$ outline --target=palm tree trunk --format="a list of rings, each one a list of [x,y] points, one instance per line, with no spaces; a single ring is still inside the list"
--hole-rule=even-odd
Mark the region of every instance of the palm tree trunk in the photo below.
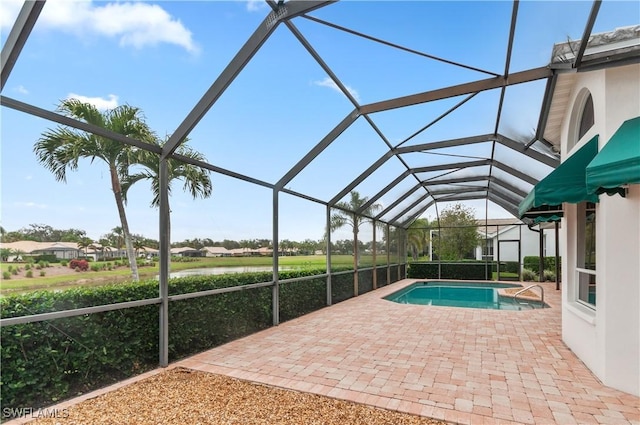
[[[128,259],[130,264],[132,280],[138,283],[139,277],[137,263],[126,216],[122,197],[120,181],[117,174],[116,168],[110,165],[111,182],[118,211],[124,236]]]

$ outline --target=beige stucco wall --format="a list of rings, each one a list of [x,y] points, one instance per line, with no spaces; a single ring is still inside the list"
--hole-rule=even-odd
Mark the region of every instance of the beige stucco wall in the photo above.
[[[596,210],[596,254],[597,308],[593,310],[575,301],[577,275],[575,271],[577,248],[576,205],[565,204],[565,216],[562,227],[563,253],[563,340],[605,384],[636,395],[640,395],[640,267],[637,262],[640,257],[640,185],[631,185],[627,197],[601,195]],[[600,150],[624,121],[640,115],[640,65],[630,65],[623,67],[578,74],[571,96],[570,109],[565,115],[562,127],[561,146],[563,160],[595,135],[599,135]],[[575,137],[575,123],[576,115],[573,111],[580,93],[585,88],[590,90],[594,103],[595,124],[573,149],[571,139]]]

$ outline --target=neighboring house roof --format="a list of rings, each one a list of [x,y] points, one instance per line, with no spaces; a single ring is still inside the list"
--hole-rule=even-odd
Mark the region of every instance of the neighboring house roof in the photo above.
[[[173,254],[177,254],[187,252],[198,252],[200,251],[196,249],[191,247],[182,247],[178,248],[171,248],[170,252]]]
[[[200,250],[207,252],[211,254],[230,254],[231,252],[227,249],[224,247],[216,246],[212,246],[214,247],[204,247]]]
[[[144,246],[141,250],[142,250],[148,253],[157,253],[160,251],[157,249],[153,248]]]
[[[17,242],[6,243],[2,243],[2,248],[8,248],[24,252],[25,253],[30,253],[40,251],[53,251],[57,250],[60,251],[79,250],[77,243],[71,242],[47,242],[25,241],[15,241]]]

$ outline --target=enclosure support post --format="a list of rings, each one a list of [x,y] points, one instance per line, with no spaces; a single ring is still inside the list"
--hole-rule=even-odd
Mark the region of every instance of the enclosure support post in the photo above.
[[[170,240],[168,190],[168,180],[167,159],[159,159],[159,195],[160,193],[159,205],[159,295],[161,299],[159,315],[159,361],[160,367],[168,367],[169,324],[168,307],[168,289],[170,250]]]
[[[327,205],[326,214],[326,270],[327,274],[326,287],[326,302],[327,306],[332,305],[332,293],[331,270],[331,229],[330,225],[331,221],[331,208]]]
[[[539,282],[544,282],[544,230],[541,225],[540,227],[539,225]]]
[[[373,230],[372,228],[373,234],[372,251],[373,269],[372,282],[373,290],[377,290],[377,281],[376,258],[377,251],[376,244],[376,230],[377,224],[375,220],[373,220]]]
[[[273,325],[276,326],[279,324],[279,272],[279,231],[278,222],[279,208],[278,197],[279,193],[277,189],[274,189],[273,194],[273,238],[272,242],[273,250],[273,270],[272,303],[272,307]]]
[[[386,248],[387,268],[387,283],[390,284],[392,283],[391,279],[390,258],[390,226],[387,222],[386,227],[386,232],[387,236],[386,241]]]
[[[560,290],[560,272],[561,274],[560,268],[559,245],[559,222],[555,220],[555,266],[556,290]]]

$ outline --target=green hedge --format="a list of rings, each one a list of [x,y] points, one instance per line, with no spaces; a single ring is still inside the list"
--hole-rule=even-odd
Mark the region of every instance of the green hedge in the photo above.
[[[157,367],[158,361],[159,305],[145,306],[40,322],[1,327],[0,332],[1,343],[2,381],[0,385],[0,401],[4,407],[15,408],[27,406],[37,408],[90,391]],[[171,302],[169,306],[169,360],[174,361],[272,326],[271,286]],[[39,291],[0,298],[0,317],[7,318],[158,297],[158,280],[149,280],[136,283],[124,283],[59,291]],[[326,278],[314,279],[280,283],[280,321],[285,322],[326,306]],[[205,276],[195,276],[169,280],[169,294],[173,295],[271,281],[271,272]],[[353,272],[332,276],[332,302],[336,303],[353,297]],[[281,280],[323,274],[325,270],[280,271]],[[360,291],[371,290],[372,271],[360,272]],[[398,280],[392,272],[392,282]]]
[[[539,256],[525,256],[523,263],[525,268],[538,272],[539,268]],[[544,270],[549,270],[555,272],[555,256],[551,257],[544,257]],[[559,258],[560,264],[561,266],[561,258]]]
[[[487,279],[486,272],[487,263],[482,261],[474,262],[470,261],[468,262],[440,262],[441,279],[479,280],[483,280]],[[409,264],[408,275],[409,278],[427,279],[438,279],[439,262],[414,262]],[[492,277],[489,269],[489,279]],[[489,266],[491,269],[491,262]]]

